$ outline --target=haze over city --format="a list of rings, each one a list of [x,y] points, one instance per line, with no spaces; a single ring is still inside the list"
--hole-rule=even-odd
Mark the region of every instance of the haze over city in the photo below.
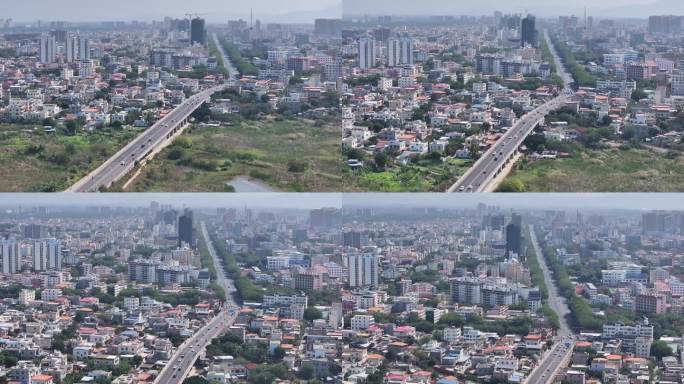
[[[369,14],[374,15],[400,15],[404,16],[451,15],[489,15],[496,11],[516,13],[523,13],[530,12],[542,17],[552,17],[571,14],[580,15],[584,14],[584,7],[588,8],[589,14],[595,17],[606,17],[645,18],[650,14],[664,13],[669,14],[684,14],[684,3],[677,0],[617,0],[568,2],[561,0],[525,0],[510,2],[495,0],[472,1],[458,0],[433,0],[417,2],[410,0],[343,0],[343,12],[345,16]]]
[[[684,0],[250,0],[122,0],[106,3],[89,0],[5,0],[0,23],[0,314],[0,384],[684,384],[684,193],[684,164]]]
[[[497,206],[508,209],[553,209],[618,210],[684,210],[684,202],[680,194],[670,193],[659,194],[635,193],[602,194],[596,193],[564,193],[546,194],[538,193],[516,194],[466,194],[457,199],[447,194],[422,193],[418,194],[388,194],[366,193],[351,194],[335,193],[304,193],[294,194],[260,193],[245,193],[221,195],[202,193],[168,194],[158,193],[104,194],[78,195],[52,195],[28,193],[3,194],[0,209],[9,210],[19,207],[73,207],[96,206],[123,207],[142,207],[154,202],[176,206],[202,209],[222,207],[244,207],[268,209],[312,209],[322,207],[350,208],[359,207],[423,207],[451,209],[456,208],[471,208],[479,204]]]
[[[208,194],[204,193],[169,194],[151,193],[72,195],[54,195],[23,193],[16,194],[4,194],[0,200],[0,208],[5,209],[20,206],[81,206],[139,207],[148,205],[152,202],[197,208],[238,207],[246,206],[275,209],[279,208],[298,209],[309,209],[327,206],[340,207],[342,200],[342,195],[337,193],[322,194],[304,193],[295,194],[273,193]]]
[[[293,23],[305,22],[310,24],[316,17],[341,17],[341,0],[291,0],[285,1],[263,0],[255,0],[247,2],[232,0],[198,0],[191,3],[179,0],[147,0],[143,1],[127,0],[118,1],[115,6],[109,7],[103,13],[103,5],[98,2],[83,0],[66,0],[57,7],[53,6],[54,2],[50,0],[29,0],[15,3],[3,10],[3,17],[22,22],[30,22],[38,20],[48,21],[59,20],[77,22],[123,20],[147,20],[160,19],[166,16],[180,17],[189,12],[199,13],[210,22],[224,23],[231,18],[242,18],[249,19],[251,9],[255,16],[265,22],[282,21]]]

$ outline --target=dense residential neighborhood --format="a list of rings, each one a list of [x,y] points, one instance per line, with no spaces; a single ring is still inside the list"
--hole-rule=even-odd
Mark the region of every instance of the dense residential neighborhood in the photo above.
[[[2,374],[7,380],[31,383],[158,382],[162,375],[178,382],[189,376],[214,382],[324,381],[365,383],[502,382],[536,382],[541,375],[579,382],[624,380],[636,383],[656,376],[665,381],[680,378],[678,353],[682,345],[680,248],[683,217],[679,211],[621,211],[509,210],[481,203],[464,208],[437,207],[425,209],[387,205],[356,206],[352,197],[348,202],[308,209],[271,210],[257,207],[194,209],[153,202],[145,206],[4,206],[1,249],[2,259]],[[218,324],[222,330],[205,338]],[[232,316],[219,321],[227,309]],[[192,352],[189,364],[183,358]]]
[[[572,85],[572,92],[559,108],[542,118],[520,147],[523,163],[575,157],[592,150],[615,148],[651,148],[658,153],[669,152],[678,157],[681,146],[682,101],[681,60],[676,43],[682,28],[664,29],[671,19],[681,23],[680,19],[668,16],[651,16],[647,22],[621,22],[564,16],[551,20],[541,20],[532,15],[495,13],[493,17],[433,17],[381,16],[376,19],[346,16],[347,29],[343,30],[344,80],[342,120],[344,131],[342,145],[352,177],[362,190],[401,191],[443,191],[467,172],[473,162],[508,139],[504,134],[521,123],[522,117],[561,93],[563,86]],[[502,189],[516,189],[502,179],[497,182]],[[566,80],[560,71],[567,69],[572,78]]]
[[[681,0],[523,1],[410,0],[196,0],[122,0],[106,5],[90,1],[7,0],[0,19],[0,384],[683,384],[684,376],[684,6]]]

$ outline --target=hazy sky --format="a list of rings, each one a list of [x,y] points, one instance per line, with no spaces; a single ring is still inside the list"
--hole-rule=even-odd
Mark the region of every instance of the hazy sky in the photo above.
[[[58,193],[49,194],[11,193],[0,195],[0,209],[15,208],[19,205],[25,208],[40,206],[79,206],[84,207],[96,205],[109,206],[147,206],[151,201],[178,206],[208,208],[248,206],[254,208],[287,208],[306,209],[326,207],[375,206],[424,207],[471,208],[480,203],[500,206],[504,208],[535,209],[561,208],[566,209],[585,209],[684,210],[684,194],[660,194],[656,193],[628,194],[572,194],[562,193],[540,194],[531,193],[519,194],[447,194],[439,193],[409,194],[397,193],[385,194],[297,193],[208,194],[194,193],[169,194],[147,193],[115,194],[80,194]]]
[[[398,192],[388,194],[343,194],[342,203],[343,207],[354,206],[404,206],[456,208],[472,207],[480,203],[500,206],[504,208],[531,209],[546,209],[550,208],[569,209],[591,209],[672,210],[684,210],[684,194],[634,193],[527,193],[518,194],[512,193],[467,194],[421,193],[402,194]]]
[[[557,0],[480,0],[476,1],[468,0],[426,0],[422,1],[408,0],[343,0],[343,11],[345,15],[374,14],[417,15],[474,15],[491,14],[496,10],[504,12],[516,12],[523,13],[527,11],[540,16],[554,16],[570,14],[582,15],[585,5],[588,10],[588,14],[597,17],[638,17],[643,18],[649,15],[666,13],[684,15],[684,0],[581,0],[577,1]]]
[[[557,0],[517,0],[513,1],[493,0],[425,0],[421,1],[409,0],[204,0],[119,0],[107,3],[89,0],[3,0],[5,6],[0,17],[10,17],[18,21],[55,20],[76,21],[129,20],[145,20],[160,19],[166,16],[181,17],[187,13],[199,13],[211,22],[224,22],[230,18],[249,18],[250,8],[254,9],[255,17],[267,22],[273,21],[298,23],[309,22],[318,17],[341,17],[342,13],[351,14],[440,15],[453,15],[466,14],[471,15],[492,14],[495,9],[504,12],[521,12],[529,11],[540,16],[556,16],[560,14],[583,14],[583,7],[587,6],[589,14],[598,17],[644,17],[648,15],[668,13],[684,15],[684,0],[581,0],[577,1]]]
[[[165,16],[180,17],[187,13],[199,13],[211,22],[223,22],[233,18],[249,18],[250,7],[254,9],[255,18],[259,18],[263,21],[289,21],[294,23],[311,22],[317,17],[341,17],[341,0],[252,0],[246,1],[226,0],[119,0],[108,2],[85,0],[2,0],[4,6],[0,18],[10,17],[17,21],[54,20],[74,21],[129,20],[143,20],[160,19]]]
[[[127,207],[136,206],[146,206],[153,201],[163,204],[203,208],[236,207],[301,209],[308,209],[326,207],[341,207],[342,198],[340,193],[243,193],[236,194],[228,193],[221,194],[217,193],[88,193],[81,194],[60,193],[6,193],[0,195],[0,209],[15,208],[20,205],[25,208],[44,206],[78,206],[82,207],[93,206]]]

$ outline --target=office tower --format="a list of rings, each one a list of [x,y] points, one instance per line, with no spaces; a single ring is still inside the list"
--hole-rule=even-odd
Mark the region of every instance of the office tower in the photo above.
[[[341,214],[339,209],[335,208],[323,208],[319,209],[314,209],[310,211],[309,221],[311,228],[324,227],[332,227],[340,225],[341,221]]]
[[[323,35],[332,36],[341,35],[342,29],[342,19],[315,19],[314,34],[319,35]]]
[[[506,227],[506,256],[510,256],[514,254],[520,257],[521,253],[522,246],[521,229],[521,219],[520,215],[513,214],[511,222]]]
[[[535,27],[535,16],[531,15],[526,16],[521,22],[521,46],[529,45],[532,46],[536,46],[537,40],[537,33]]]
[[[78,39],[79,43],[78,54],[79,60],[89,60],[90,58],[90,44],[88,39],[83,37],[79,37]]]
[[[23,226],[23,230],[24,238],[27,239],[37,239],[42,238],[43,231],[43,227],[40,226],[42,225],[36,224],[30,224]]]
[[[40,40],[40,62],[44,64],[50,64],[55,62],[56,56],[56,41],[55,37],[47,34],[42,34]]]
[[[370,254],[354,254],[348,256],[348,260],[349,286],[353,288],[356,287],[376,287],[378,284],[378,260],[377,256]]]
[[[69,35],[66,39],[66,48],[65,57],[67,63],[71,63],[75,62],[78,58],[79,48],[79,38],[73,35]]]
[[[511,216],[511,222],[519,227],[523,226],[522,225],[522,216],[518,214],[514,213]]]
[[[60,270],[62,266],[61,253],[61,246],[59,241],[55,239],[46,239],[33,242],[33,271]]]
[[[178,245],[180,248],[184,242],[192,246],[194,245],[193,238],[193,215],[191,210],[186,209],[183,215],[178,218]]]
[[[343,235],[343,246],[348,247],[361,248],[361,236],[360,232],[354,231],[350,231],[348,232],[344,232]]]
[[[205,20],[200,18],[195,18],[191,20],[191,45],[198,44],[203,45],[207,45],[207,34],[205,26]]]
[[[376,62],[375,41],[374,39],[366,37],[359,39],[359,67],[362,69],[369,69],[374,67]]]
[[[0,244],[0,259],[1,263],[0,268],[0,273],[5,274],[13,274],[19,272],[21,269],[21,263],[19,249],[19,243],[15,240],[3,240]]]

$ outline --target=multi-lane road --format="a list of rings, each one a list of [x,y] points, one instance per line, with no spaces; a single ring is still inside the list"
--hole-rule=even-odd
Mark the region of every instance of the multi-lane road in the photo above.
[[[164,384],[168,383],[173,384],[177,384],[181,383],[191,371],[197,358],[202,350],[215,338],[224,333],[226,329],[234,320],[234,316],[231,317],[229,309],[224,309],[194,335],[183,343],[176,351],[157,377],[154,383]]]
[[[534,226],[530,224],[529,226],[530,242],[537,257],[538,261],[543,273],[544,279],[548,288],[548,301],[549,305],[559,316],[560,327],[557,333],[560,337],[572,336],[572,331],[567,321],[567,316],[570,316],[570,311],[564,297],[560,294],[552,273],[548,265],[537,240]]]
[[[205,222],[201,222],[200,226],[201,234],[211,256],[217,272],[217,282],[225,291],[227,295],[227,303],[234,306],[237,304],[233,300],[233,295],[236,291],[232,280],[226,276],[223,266],[223,262],[219,257],[209,235]]]
[[[140,165],[142,165],[164,147],[169,144],[174,136],[180,133],[192,113],[203,103],[209,100],[214,93],[219,92],[239,81],[239,73],[224,50],[219,41],[218,37],[214,33],[213,38],[223,58],[224,67],[228,70],[228,77],[224,84],[205,89],[189,98],[135,138],[96,169],[70,187],[66,192],[92,192],[97,191],[102,187],[109,187],[115,182],[120,179]]]
[[[190,97],[135,138],[97,168],[69,188],[66,192],[92,192],[97,191],[102,187],[109,187],[114,183],[153,155],[170,142],[171,138],[178,133],[192,113],[203,103],[209,100],[211,95],[224,89],[226,85],[219,85],[204,90]]]
[[[549,49],[552,54],[554,59],[554,63],[558,74],[561,78],[566,88],[570,86],[574,83],[574,80],[570,74],[565,68],[563,63],[561,59],[556,50],[555,46],[549,37],[548,30],[545,29],[543,32],[544,38]]]
[[[552,348],[543,356],[539,364],[531,373],[525,382],[531,384],[547,384],[553,382],[555,375],[562,367],[566,366],[569,359],[572,353],[574,340],[573,332],[567,322],[567,316],[571,313],[564,297],[560,295],[557,286],[540,247],[535,234],[534,226],[529,224],[529,241],[537,257],[538,261],[543,273],[544,279],[548,288],[548,297],[547,301],[550,307],[558,314],[560,326],[557,332],[556,342]]]
[[[216,33],[213,33],[212,38],[222,57],[224,66],[228,72],[228,85],[239,81],[239,73],[237,69],[232,62],[230,57],[226,53]]]
[[[559,95],[535,108],[526,114],[501,136],[499,140],[484,153],[463,176],[450,187],[446,192],[485,192],[497,178],[506,168],[510,161],[513,161],[519,147],[527,137],[545,116],[552,111],[562,107],[572,93],[571,85],[573,81],[571,76],[566,71],[546,31],[544,31],[545,38],[553,55],[557,70],[565,85]]]
[[[206,245],[211,256],[215,267],[217,271],[217,282],[226,292],[226,301],[224,307],[219,314],[187,340],[179,347],[169,361],[162,370],[155,380],[155,384],[181,384],[190,372],[191,372],[195,362],[201,351],[215,338],[225,333],[235,320],[238,308],[232,298],[235,290],[232,280],[226,276],[220,260],[212,242],[211,241],[205,223],[202,221],[200,229]]]
[[[553,110],[562,106],[565,101],[565,96],[559,96],[539,106],[532,111],[526,114],[507,131],[503,134],[499,140],[486,151],[460,179],[449,188],[447,192],[482,192],[486,190],[491,182],[499,175],[516,154],[518,148],[526,138],[543,118],[547,114]]]

